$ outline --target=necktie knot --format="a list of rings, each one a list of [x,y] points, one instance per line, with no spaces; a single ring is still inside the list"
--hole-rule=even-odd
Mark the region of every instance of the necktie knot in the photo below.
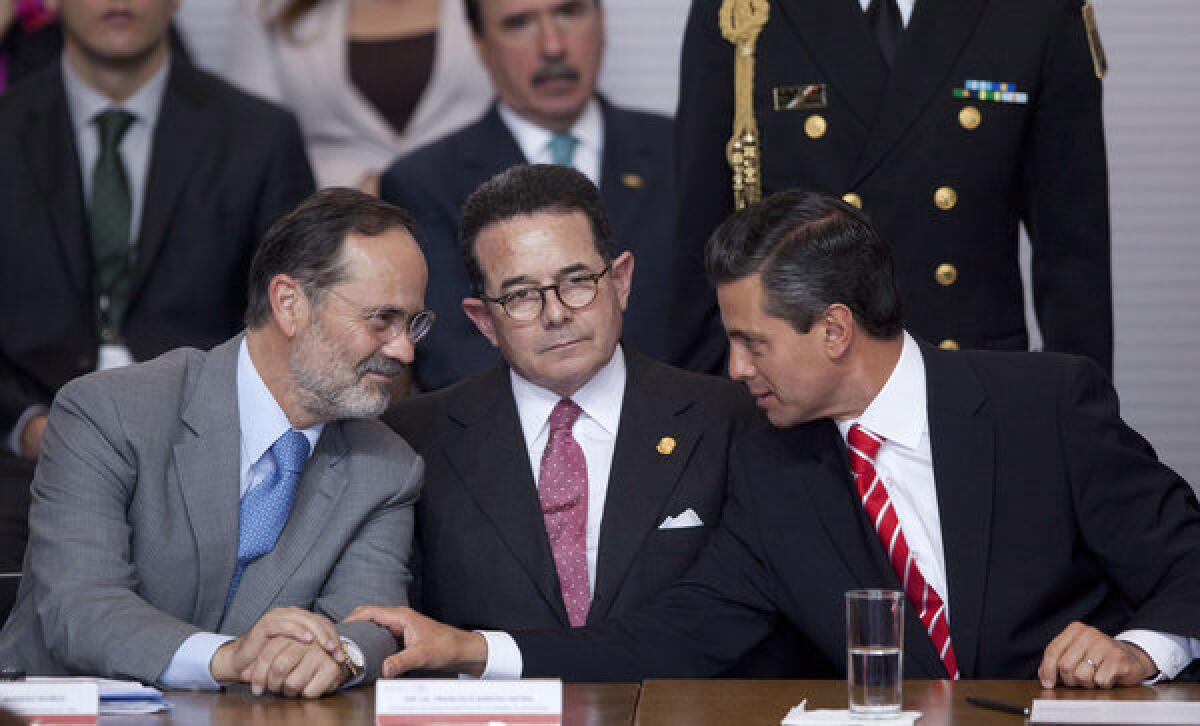
[[[871,0],[866,12],[867,18],[877,39],[882,56],[889,68],[893,65],[897,50],[904,30],[903,17],[896,0]]]
[[[98,130],[101,150],[112,152],[118,147],[123,137],[135,120],[135,116],[127,111],[116,109],[110,109],[96,115],[94,119]]]
[[[572,166],[574,153],[579,143],[578,139],[568,132],[555,132],[548,143],[548,148],[550,152],[552,161],[555,165],[566,166]]]
[[[564,431],[570,432],[578,418],[582,413],[582,409],[569,398],[562,398],[555,406],[551,413],[549,422],[551,434],[560,433]]]
[[[850,429],[847,436],[847,443],[850,449],[851,469],[856,475],[861,473],[865,465],[869,463],[873,464],[885,438],[866,429],[858,424],[854,424]]]
[[[294,474],[302,472],[308,459],[310,447],[307,437],[302,433],[294,429],[288,429],[271,447],[271,451],[280,470]]]

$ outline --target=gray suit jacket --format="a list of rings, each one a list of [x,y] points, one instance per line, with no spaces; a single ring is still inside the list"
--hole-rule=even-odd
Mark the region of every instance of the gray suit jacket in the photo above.
[[[156,681],[181,643],[198,630],[241,635],[272,607],[293,606],[313,610],[338,622],[359,604],[404,604],[410,577],[407,565],[413,524],[413,507],[423,477],[423,461],[405,442],[376,420],[350,420],[328,423],[302,476],[293,510],[274,550],[248,567],[227,613],[222,611],[235,566],[238,535],[240,438],[235,373],[240,335],[208,352],[182,348],[140,365],[87,375],[66,384],[55,399],[32,492],[29,546],[18,601],[0,637],[0,664],[18,666],[32,674],[78,673]],[[362,647],[368,663],[367,681],[377,677],[381,660],[397,648],[387,631],[369,623],[346,623],[337,628]]]

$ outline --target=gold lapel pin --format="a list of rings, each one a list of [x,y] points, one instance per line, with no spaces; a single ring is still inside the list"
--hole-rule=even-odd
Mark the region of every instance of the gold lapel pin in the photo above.
[[[668,435],[660,439],[656,447],[657,452],[664,456],[669,456],[674,450],[676,446],[676,440]]]
[[[638,189],[643,187],[645,183],[643,177],[636,173],[628,172],[621,175],[621,180],[624,186],[635,189]]]

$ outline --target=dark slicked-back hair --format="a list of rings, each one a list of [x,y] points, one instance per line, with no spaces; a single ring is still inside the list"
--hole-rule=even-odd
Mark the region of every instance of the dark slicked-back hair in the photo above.
[[[587,217],[597,253],[606,262],[613,259],[613,248],[609,222],[598,190],[585,175],[569,167],[543,164],[515,166],[495,176],[476,189],[468,198],[463,207],[460,224],[459,250],[467,269],[471,284],[477,295],[485,292],[485,279],[476,254],[476,243],[479,232],[485,227],[516,217],[544,213],[567,214],[580,211]]]
[[[889,340],[902,333],[902,308],[895,281],[892,256],[863,213],[838,198],[811,192],[791,190],[772,195],[758,205],[736,212],[719,227],[708,242],[704,256],[707,273],[715,285],[730,283],[754,274],[760,274],[766,300],[764,308],[767,314],[787,320],[799,333],[807,333],[815,321],[832,303],[846,304],[859,325],[872,337]]]
[[[413,219],[404,211],[372,196],[349,188],[328,188],[311,195],[294,210],[274,223],[267,233],[252,261],[249,274],[248,299],[245,321],[247,328],[261,328],[272,316],[268,285],[276,275],[285,274],[297,280],[314,305],[320,305],[324,291],[343,280],[345,276],[341,252],[346,237],[351,233],[374,237],[395,228],[401,228],[416,237]]]
[[[486,0],[464,0],[465,13],[471,30],[477,37],[483,35],[483,25],[480,7],[482,2],[486,2]],[[600,6],[600,0],[592,0],[596,6]]]

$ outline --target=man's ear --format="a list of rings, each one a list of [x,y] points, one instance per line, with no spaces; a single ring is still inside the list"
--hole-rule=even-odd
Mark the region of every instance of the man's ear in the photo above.
[[[841,359],[849,349],[856,333],[852,311],[845,305],[841,303],[833,303],[821,314],[820,321],[823,331],[823,343],[830,359],[836,361]]]
[[[493,347],[498,347],[498,342],[495,330],[495,324],[486,302],[478,298],[468,297],[462,299],[461,306],[463,311],[468,316],[478,329],[489,341]]]
[[[625,251],[612,262],[611,274],[616,291],[619,304],[622,311],[626,310],[631,289],[635,263],[632,251]]]
[[[310,324],[312,312],[310,301],[297,281],[288,275],[280,274],[272,278],[268,286],[268,294],[272,312],[272,318],[281,332],[289,339]]]

